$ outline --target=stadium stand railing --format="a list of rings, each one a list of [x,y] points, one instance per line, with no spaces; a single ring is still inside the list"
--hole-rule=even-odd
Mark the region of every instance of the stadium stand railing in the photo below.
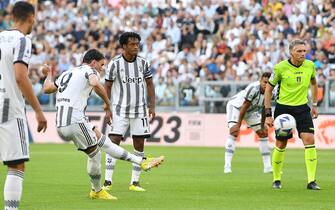
[[[237,93],[246,87],[251,82],[239,81],[202,81],[187,87],[184,83],[177,83],[176,88],[177,90],[172,102],[166,103],[163,101],[161,105],[157,105],[156,112],[187,112],[210,113],[225,113],[226,111],[225,107],[230,98]],[[319,99],[318,106],[320,114],[331,114],[335,113],[335,79],[330,79],[325,81],[321,85],[319,82]],[[89,100],[87,111],[102,111],[102,101],[94,93]],[[48,104],[43,105],[43,109],[47,111],[55,111],[54,101],[54,95],[50,95]]]

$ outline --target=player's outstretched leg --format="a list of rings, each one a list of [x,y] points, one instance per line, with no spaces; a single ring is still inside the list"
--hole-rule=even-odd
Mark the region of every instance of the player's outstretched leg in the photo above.
[[[231,164],[232,160],[235,150],[236,147],[235,144],[236,137],[229,135],[225,145],[225,160],[224,173],[230,173],[232,172],[231,168]]]
[[[104,135],[102,135],[98,142],[98,146],[107,153],[113,157],[119,159],[128,161],[140,165],[142,170],[147,171],[154,167],[156,167],[161,164],[164,160],[164,156],[156,157],[158,158],[145,158],[139,157],[126,151],[126,150],[119,146],[113,143],[112,142],[109,138]]]

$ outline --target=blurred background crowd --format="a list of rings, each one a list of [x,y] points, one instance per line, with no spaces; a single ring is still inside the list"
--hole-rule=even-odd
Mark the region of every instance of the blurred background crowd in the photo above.
[[[199,102],[199,83],[203,81],[254,81],[258,79],[261,73],[267,71],[271,72],[274,65],[281,60],[288,58],[288,43],[292,40],[298,38],[306,40],[308,49],[307,59],[314,61],[316,67],[320,90],[319,102],[322,103],[325,89],[325,81],[335,79],[335,0],[288,0],[284,1],[264,0],[147,0],[54,0],[52,1],[39,1],[37,16],[37,21],[31,36],[33,41],[33,51],[30,68],[30,74],[34,89],[42,104],[49,104],[50,97],[42,93],[42,83],[44,78],[39,70],[41,64],[47,63],[52,66],[53,71],[56,75],[74,66],[80,65],[83,53],[89,48],[99,48],[106,56],[108,61],[122,51],[118,43],[118,36],[125,31],[137,31],[141,36],[141,55],[149,60],[154,73],[154,80],[157,98],[157,104],[163,106],[174,106],[177,95],[179,106],[197,106]],[[9,12],[14,1],[8,0],[1,0],[0,7],[0,31],[11,27]],[[204,90],[207,97],[230,97],[230,89],[226,86],[209,86]],[[335,83],[329,83],[329,100],[330,106],[335,106]],[[88,103],[92,105],[101,103],[93,96]]]

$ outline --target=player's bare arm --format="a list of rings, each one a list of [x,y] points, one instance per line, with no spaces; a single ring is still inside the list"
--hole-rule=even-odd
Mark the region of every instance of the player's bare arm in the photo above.
[[[49,94],[53,93],[57,91],[57,87],[54,83],[52,76],[51,70],[49,66],[45,65],[43,65],[42,69],[42,73],[46,76],[47,76],[44,82],[43,87],[43,91],[44,93]]]
[[[96,93],[103,99],[104,103],[104,110],[109,113],[110,111],[110,101],[108,97],[107,93],[106,93],[104,88],[98,79],[98,78],[95,74],[91,74],[89,77],[89,83],[93,88]],[[108,122],[111,120],[107,121]]]
[[[234,126],[230,128],[230,134],[236,136],[239,134],[240,129],[243,118],[246,112],[250,106],[251,104],[251,102],[247,100],[245,100],[240,109],[240,112],[238,121]]]
[[[311,114],[313,119],[317,118],[318,116],[317,102],[318,100],[317,101],[318,95],[317,96],[318,92],[318,87],[317,82],[315,78],[312,78],[311,81],[311,86],[310,84],[312,96],[312,107]]]
[[[36,119],[38,123],[38,127],[37,130],[38,132],[43,131],[44,133],[47,127],[47,121],[43,113],[39,102],[33,91],[31,82],[28,76],[28,70],[27,65],[20,62],[14,64],[14,68],[15,72],[16,82],[22,94],[28,102],[32,107],[36,114]]]
[[[103,107],[105,112],[104,121],[108,123],[112,120],[112,114],[111,110],[109,106],[106,106],[108,105],[104,103],[104,107]],[[109,100],[110,102],[111,94],[111,90],[113,83],[112,81],[105,80],[104,89],[106,93]]]
[[[112,81],[105,80],[104,89],[106,93],[109,100],[111,99],[111,90],[113,83]],[[104,111],[105,109],[106,108],[108,107],[104,107]],[[106,103],[105,105],[107,105]]]
[[[265,92],[264,94],[264,98],[265,114],[266,118],[265,121],[265,125],[268,127],[272,127],[273,125],[273,121],[271,109],[271,100],[272,96],[273,86],[268,83],[266,86]]]
[[[146,79],[145,79],[147,86],[149,101],[149,116],[151,119],[155,117],[155,91],[153,81],[151,77]]]
[[[100,82],[95,74],[91,74],[89,77],[89,83],[93,88],[96,93],[101,97],[106,105],[106,108],[109,108],[110,106],[110,101],[108,97],[106,92],[105,92],[104,88]]]

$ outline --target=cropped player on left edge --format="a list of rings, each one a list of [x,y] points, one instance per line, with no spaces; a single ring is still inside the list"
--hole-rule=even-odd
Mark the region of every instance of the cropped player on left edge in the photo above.
[[[101,149],[115,158],[135,163],[140,165],[142,170],[146,171],[161,164],[164,159],[163,155],[157,158],[144,158],[133,155],[114,143],[107,137],[101,134],[96,127],[89,123],[85,115],[85,111],[88,99],[92,89],[104,100],[106,113],[109,109],[110,103],[102,85],[99,81],[99,73],[103,70],[105,63],[105,58],[97,49],[90,49],[85,53],[82,65],[71,69],[61,74],[56,81],[52,81],[52,76],[50,70],[43,88],[46,93],[52,93],[57,92],[56,97],[56,106],[57,110],[56,121],[58,133],[66,140],[72,140],[78,149],[88,154],[87,171],[91,179],[92,189],[89,196],[94,199],[99,199],[116,200],[117,198],[111,195],[106,191],[102,189],[101,182]]]
[[[25,161],[29,161],[29,142],[27,122],[25,112],[25,98],[32,107],[36,115],[36,120],[38,124],[38,132],[43,131],[47,128],[47,123],[40,106],[39,102],[32,89],[32,85],[28,76],[28,66],[31,55],[31,50],[32,46],[31,41],[26,35],[31,33],[33,25],[35,21],[35,11],[33,6],[26,2],[16,2],[12,10],[12,16],[14,20],[14,25],[12,30],[5,30],[0,33],[0,159],[8,168],[6,179],[4,186],[4,210],[15,210],[19,208],[22,192],[22,188],[25,166]]]

